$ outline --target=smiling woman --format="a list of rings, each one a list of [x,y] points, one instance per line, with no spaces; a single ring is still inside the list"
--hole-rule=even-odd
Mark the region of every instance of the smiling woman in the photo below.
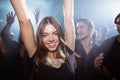
[[[50,52],[51,52],[55,51],[59,43],[59,41],[58,37],[57,32],[54,26],[50,24],[47,24],[44,30],[42,37],[43,38],[43,42],[45,46],[49,51]]]
[[[36,40],[34,36],[33,27],[31,21],[28,15],[27,15],[28,13],[25,2],[21,0],[20,1],[12,0],[11,1],[12,5],[15,10],[16,14],[17,14],[20,26],[21,33],[23,41],[28,52],[28,54],[31,60],[32,60],[33,68],[35,67],[35,70],[37,70],[35,74],[33,73],[34,77],[33,75],[32,80],[41,80],[39,79],[48,80],[75,80],[75,62],[74,55],[72,50],[74,50],[75,37],[73,15],[73,0],[63,0],[64,20],[64,26],[66,33],[66,39],[63,33],[61,25],[54,17],[50,16],[44,17],[38,25],[38,27],[36,35]],[[18,3],[20,4],[17,4]]]

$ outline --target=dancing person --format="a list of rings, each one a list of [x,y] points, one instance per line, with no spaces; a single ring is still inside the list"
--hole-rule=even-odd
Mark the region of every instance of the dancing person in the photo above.
[[[115,18],[114,22],[116,25],[116,30],[118,31],[118,35],[112,37],[106,40],[102,43],[100,47],[101,48],[101,52],[104,54],[100,54],[97,58],[95,63],[97,68],[98,67],[99,68],[101,72],[99,72],[103,75],[103,79],[101,80],[120,80],[120,70],[119,66],[120,68],[120,62],[119,64],[120,58],[120,12]]]
[[[91,20],[87,18],[83,17],[79,19],[76,25],[77,29],[78,35],[79,38],[76,39],[75,46],[75,51],[77,55],[80,55],[80,57],[76,57],[77,67],[76,74],[77,72],[77,80],[95,80],[96,78],[95,72],[94,61],[98,54],[99,54],[99,50],[97,49],[99,49],[99,45],[94,42],[93,39],[93,35],[95,28],[95,26],[92,20]]]
[[[18,17],[19,22],[20,26],[21,33],[24,45],[27,50],[28,54],[31,59],[33,63],[33,67],[35,67],[35,72],[32,78],[32,80],[36,80],[41,79],[46,80],[50,79],[51,80],[74,80],[75,78],[75,61],[73,52],[74,48],[75,38],[74,26],[73,15],[73,0],[63,0],[64,14],[64,25],[66,33],[64,34],[66,35],[65,38],[60,24],[55,18],[50,16],[44,17],[40,23],[39,23],[36,35],[36,40],[34,36],[33,27],[31,21],[28,15],[27,9],[25,6],[24,0],[17,1],[15,0],[11,0],[12,5]],[[17,4],[18,3],[20,4]]]

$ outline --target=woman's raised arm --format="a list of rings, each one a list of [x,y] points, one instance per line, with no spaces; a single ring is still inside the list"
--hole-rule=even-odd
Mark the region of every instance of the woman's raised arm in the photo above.
[[[74,20],[74,0],[63,0],[63,4],[64,16],[64,25],[66,34],[66,38],[65,42],[68,47],[73,50],[74,50],[75,42],[75,33]]]
[[[10,0],[13,7],[18,18],[20,27],[20,30],[24,44],[28,52],[29,57],[32,57],[34,54],[37,48],[36,47],[34,33],[33,26],[30,20],[27,8],[25,2],[25,0]]]

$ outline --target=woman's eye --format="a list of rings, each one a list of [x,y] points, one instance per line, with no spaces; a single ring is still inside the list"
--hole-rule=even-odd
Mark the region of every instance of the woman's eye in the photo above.
[[[57,31],[56,33],[55,31],[54,35],[58,35]]]
[[[43,33],[42,37],[46,37],[48,35],[44,34]]]

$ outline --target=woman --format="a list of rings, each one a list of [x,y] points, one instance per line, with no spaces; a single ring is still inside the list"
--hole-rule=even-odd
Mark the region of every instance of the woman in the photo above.
[[[16,13],[17,14],[20,26],[21,33],[24,44],[28,52],[28,54],[31,59],[34,63],[36,72],[34,74],[33,80],[41,80],[39,79],[46,80],[74,80],[75,69],[74,58],[72,50],[74,50],[75,38],[74,26],[73,17],[73,0],[65,0],[63,1],[64,11],[64,23],[66,34],[66,39],[64,36],[62,31],[61,26],[58,21],[54,18],[50,16],[43,18],[41,22],[39,23],[37,32],[36,37],[36,42],[35,39],[33,29],[30,19],[27,12],[27,8],[25,6],[24,0],[18,0],[20,1],[12,0],[11,1],[11,2]],[[20,4],[17,4],[18,3]]]

